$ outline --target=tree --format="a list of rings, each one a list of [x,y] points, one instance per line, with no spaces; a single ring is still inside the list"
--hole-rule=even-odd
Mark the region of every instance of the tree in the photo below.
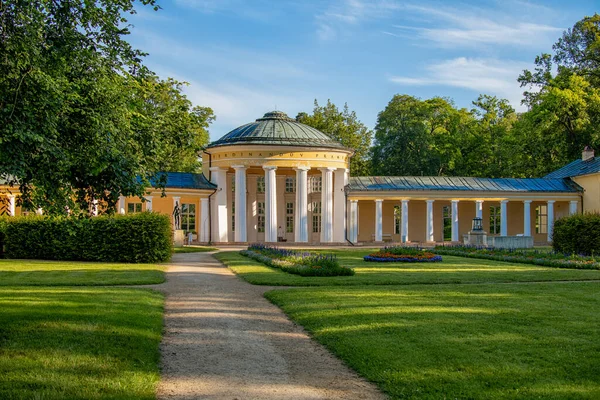
[[[134,0],[70,1],[41,0],[36,2],[9,0],[0,3],[0,177],[19,188],[22,195],[19,200],[25,208],[43,207],[46,212],[61,213],[68,207],[74,211],[88,212],[91,200],[100,200],[113,211],[119,195],[142,196],[152,179],[160,186],[165,181],[156,175],[162,168],[179,167],[168,160],[184,154],[183,168],[194,169],[192,155],[181,151],[182,146],[191,145],[192,153],[205,138],[205,128],[213,117],[209,109],[194,109],[180,92],[181,84],[172,80],[160,81],[142,64],[143,53],[132,48],[124,38],[129,32],[126,17],[127,13],[134,13]],[[141,4],[158,8],[153,0],[140,0]]]
[[[296,118],[297,121],[306,124],[327,134],[345,146],[354,149],[355,153],[350,162],[350,174],[354,176],[363,176],[369,174],[370,168],[368,156],[371,143],[372,133],[363,123],[359,121],[354,111],[350,111],[346,103],[341,111],[328,99],[326,106],[320,106],[315,99],[313,113],[310,115],[306,113],[299,113]]]

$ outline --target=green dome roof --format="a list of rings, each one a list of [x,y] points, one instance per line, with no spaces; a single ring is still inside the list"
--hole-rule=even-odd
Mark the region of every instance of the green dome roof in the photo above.
[[[308,147],[321,147],[346,149],[343,145],[326,134],[316,129],[288,117],[284,112],[278,111],[267,112],[263,117],[251,123],[246,124],[233,130],[218,140],[209,144],[208,148],[220,146],[244,144],[275,145],[299,146]]]

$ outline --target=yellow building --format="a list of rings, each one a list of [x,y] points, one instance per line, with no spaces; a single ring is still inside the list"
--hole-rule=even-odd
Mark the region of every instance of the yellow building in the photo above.
[[[320,131],[295,121],[282,112],[273,111],[254,121],[235,129],[208,146],[203,154],[203,174],[168,173],[165,198],[159,190],[150,190],[145,203],[136,198],[121,198],[119,204],[121,214],[150,210],[172,215],[175,205],[181,208],[181,229],[194,233],[195,240],[202,243],[280,242],[309,244],[391,242],[429,243],[446,241],[461,242],[469,231],[474,217],[482,218],[484,230],[493,238],[527,238],[529,242],[544,243],[551,241],[553,224],[556,218],[588,210],[600,210],[600,157],[595,158],[593,150],[586,148],[582,158],[543,178],[530,179],[450,177],[349,177],[349,162],[354,152]],[[21,212],[15,205],[15,196],[10,196],[4,213],[17,215]]]

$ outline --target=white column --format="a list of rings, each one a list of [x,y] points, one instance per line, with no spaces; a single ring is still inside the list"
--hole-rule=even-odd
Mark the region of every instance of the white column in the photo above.
[[[10,216],[16,216],[16,196],[14,195],[8,195],[9,205],[9,212]]]
[[[483,200],[476,200],[475,202],[476,218],[483,218],[482,215],[482,210]]]
[[[555,201],[553,200],[548,200],[547,203],[547,210],[548,214],[547,219],[547,241],[551,243],[553,235],[554,215],[554,205]]]
[[[321,243],[328,243],[333,241],[333,171],[336,168],[327,167],[329,168],[322,168],[322,193],[321,198],[322,214]]]
[[[277,205],[276,182],[276,171],[277,167],[273,166],[263,166],[265,173],[265,242],[277,242]]]
[[[181,229],[181,224],[182,218],[181,214],[182,208],[180,198],[179,196],[174,196],[173,199],[173,206],[170,213],[173,214],[175,207],[178,206],[180,211],[179,222],[180,220],[180,226],[178,227],[175,226],[175,219],[173,215],[172,215],[173,229]]]
[[[200,198],[200,239],[199,237],[200,242],[208,243],[209,239],[209,226],[210,222],[209,217],[210,219],[209,212],[209,200],[206,196],[206,198]]]
[[[295,242],[302,243],[308,242],[308,194],[307,173],[310,168],[308,167],[300,167],[295,168],[296,174],[296,195],[295,226]]]
[[[501,217],[501,223],[500,221],[501,229],[500,236],[508,236],[507,221],[508,221],[507,206],[508,200],[502,200],[500,201],[501,207],[501,211],[500,209]]]
[[[578,201],[570,201],[569,206],[569,215],[573,215],[577,214],[578,206]]]
[[[98,200],[94,199],[92,202],[92,215],[94,216],[98,216],[99,211],[98,210]]]
[[[146,202],[146,211],[152,211],[152,206],[153,196],[145,196]]]
[[[459,227],[458,206],[459,200],[452,200],[451,203],[452,219],[451,240],[451,241],[456,242],[460,241],[459,240]]]
[[[383,220],[382,222],[383,217],[382,208],[383,199],[379,199],[375,200],[376,204],[375,225],[375,241],[377,242],[381,242],[382,240],[382,226]]]
[[[358,200],[350,200],[350,211],[349,234],[349,240],[353,243],[358,243]]]
[[[118,213],[124,215],[126,211],[125,208],[126,205],[125,202],[126,199],[125,196],[119,196],[118,209]]]
[[[235,235],[234,233],[235,242],[247,242],[247,210],[246,187],[246,171],[247,167],[242,165],[231,166],[235,169]]]
[[[409,241],[408,230],[408,206],[409,200],[402,200],[401,203],[401,243],[405,243]]]
[[[426,241],[429,242],[434,242],[434,234],[433,211],[433,206],[434,200],[426,200],[427,207],[426,224]]]
[[[348,182],[348,169],[344,168],[337,168],[334,173],[333,207],[333,241],[339,243],[345,242],[346,236],[346,202],[344,189]]]
[[[217,185],[217,192],[213,195],[214,201],[213,214],[211,217],[213,222],[212,226],[213,230],[212,238],[214,242],[220,243],[228,241],[227,201],[227,170],[220,167],[210,167],[212,184]]]
[[[524,206],[524,236],[532,236],[531,231],[531,206],[532,200],[525,200],[524,202],[523,200]]]

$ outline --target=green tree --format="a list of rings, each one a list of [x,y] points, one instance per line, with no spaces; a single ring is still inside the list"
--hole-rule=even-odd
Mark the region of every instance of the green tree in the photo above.
[[[69,1],[42,0],[33,2],[12,0],[0,1],[0,178],[19,188],[22,194],[20,200],[26,208],[43,207],[47,213],[62,213],[66,206],[75,211],[88,212],[91,199],[99,200],[113,210],[119,195],[142,196],[151,179],[155,179],[159,186],[165,181],[156,175],[163,168],[195,169],[193,156],[181,151],[181,146],[191,145],[192,153],[205,138],[205,128],[213,116],[209,109],[194,109],[180,92],[181,85],[173,80],[161,81],[152,75],[142,63],[143,53],[132,48],[124,38],[129,33],[126,16],[134,11],[135,0]],[[140,0],[141,4],[157,9],[154,0]],[[183,154],[183,161],[179,166],[168,160]]]
[[[327,134],[341,143],[345,146],[355,150],[355,154],[350,161],[350,174],[354,176],[360,176],[369,175],[370,171],[369,154],[369,150],[371,143],[372,133],[357,117],[355,111],[350,111],[346,103],[341,111],[328,99],[326,106],[320,106],[315,99],[313,114],[299,113],[296,118],[297,121],[306,124]]]

